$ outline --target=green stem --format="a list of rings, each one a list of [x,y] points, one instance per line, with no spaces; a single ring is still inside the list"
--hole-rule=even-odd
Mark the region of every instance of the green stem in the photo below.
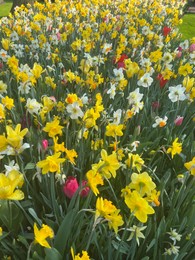
[[[27,254],[27,260],[30,260],[30,254],[32,246],[34,242],[34,241],[30,244]]]

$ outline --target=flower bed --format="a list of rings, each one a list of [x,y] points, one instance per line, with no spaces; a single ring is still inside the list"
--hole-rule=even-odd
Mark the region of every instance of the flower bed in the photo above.
[[[195,39],[182,42],[177,29],[184,5],[184,1],[106,1],[62,1],[17,8],[14,15],[0,20],[0,99],[0,154],[1,158],[0,191],[0,238],[1,258],[8,256],[14,259],[171,259],[178,254],[180,260],[186,256],[190,257],[194,256],[195,226],[194,216],[195,210],[194,200],[195,150],[194,134],[195,118],[194,112],[195,84],[194,74],[195,54]]]

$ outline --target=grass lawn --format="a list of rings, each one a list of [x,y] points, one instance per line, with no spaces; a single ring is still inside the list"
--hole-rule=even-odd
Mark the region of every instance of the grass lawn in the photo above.
[[[195,37],[195,14],[185,14],[183,18],[182,17],[183,23],[179,26],[180,32],[181,32],[183,36],[181,37],[184,39],[189,39],[193,37]]]
[[[11,9],[12,3],[14,1],[10,0],[5,0],[3,4],[0,5],[0,18],[4,16],[7,16],[9,13]]]

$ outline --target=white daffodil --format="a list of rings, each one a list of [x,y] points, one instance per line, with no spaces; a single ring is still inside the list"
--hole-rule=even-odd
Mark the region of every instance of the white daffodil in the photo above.
[[[168,96],[169,98],[173,103],[178,101],[182,101],[186,99],[187,99],[187,95],[185,93],[185,89],[186,91],[185,87],[184,87],[180,84],[176,86],[173,86],[169,87],[169,92]]]
[[[166,115],[164,118],[162,118],[158,116],[155,117],[155,122],[152,126],[153,128],[154,126],[154,128],[158,126],[162,128],[163,127],[166,125],[168,119]]]
[[[83,113],[80,107],[79,106],[78,102],[74,102],[74,103],[67,105],[66,109],[69,114],[70,114],[70,118],[73,119],[78,119],[80,117],[82,118],[84,114]]]
[[[150,87],[153,81],[153,79],[150,74],[151,73],[145,73],[140,79],[137,83],[138,86],[141,86],[146,88]]]
[[[139,238],[143,238],[144,239],[145,237],[141,231],[145,230],[147,226],[139,227],[135,225],[132,225],[134,226],[130,228],[127,230],[131,231],[131,234],[127,241],[130,241],[134,236],[136,239],[136,243],[137,241],[138,247],[140,245]]]
[[[27,101],[26,105],[27,111],[31,114],[38,114],[40,109],[41,109],[41,104],[35,99],[28,98]]]

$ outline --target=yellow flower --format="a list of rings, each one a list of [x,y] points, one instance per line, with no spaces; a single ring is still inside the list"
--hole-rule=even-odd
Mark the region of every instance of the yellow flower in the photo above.
[[[193,157],[192,161],[187,162],[183,165],[188,169],[186,170],[190,171],[190,174],[194,176],[195,176],[195,157]]]
[[[109,228],[113,228],[116,234],[118,231],[118,227],[122,225],[123,225],[124,222],[123,221],[121,215],[119,215],[120,210],[117,209],[112,203],[112,202],[106,199],[104,199],[102,197],[98,198],[97,197],[96,206],[96,211],[95,215],[96,221],[98,217],[104,217],[108,222]]]
[[[162,53],[160,49],[157,50],[152,52],[151,52],[149,57],[151,61],[151,62],[155,62],[155,63],[159,61],[159,59],[160,61],[162,57]]]
[[[42,168],[42,174],[45,174],[49,172],[55,172],[60,173],[60,164],[64,162],[65,160],[65,158],[59,158],[61,154],[62,153],[56,153],[56,154],[49,156],[46,157],[46,159],[38,162],[37,165],[40,168]]]
[[[32,73],[35,79],[41,78],[40,77],[43,72],[43,70],[42,66],[35,62],[33,66]]]
[[[188,63],[184,64],[186,65],[181,65],[178,70],[178,74],[181,75],[186,76],[192,73],[193,71],[192,65],[191,65]]]
[[[175,154],[180,154],[182,150],[182,143],[177,142],[178,140],[178,138],[176,138],[172,144],[172,146],[171,147],[167,149],[167,153],[171,153],[172,157],[173,158]]]
[[[118,125],[112,124],[110,124],[106,126],[106,131],[105,135],[107,136],[111,136],[115,138],[117,136],[121,136],[123,135],[122,128],[123,130],[123,126],[122,124]]]
[[[98,193],[99,195],[99,190],[97,189],[97,185],[102,185],[104,184],[102,176],[96,171],[94,170],[90,170],[86,173],[87,181],[88,179],[88,184],[95,195],[97,196]]]
[[[3,234],[3,230],[1,226],[0,228],[0,236],[4,235]]]
[[[24,199],[24,194],[21,190],[17,189],[17,188],[22,186],[24,181],[23,176],[21,173],[15,170],[11,170],[7,176],[2,173],[0,173],[0,199],[3,200],[20,200]]]
[[[47,122],[46,125],[43,129],[43,131],[48,132],[48,135],[51,137],[53,137],[57,135],[62,135],[62,131],[63,127],[59,125],[59,121],[56,117],[52,122]]]
[[[108,225],[110,229],[113,228],[116,234],[117,232],[118,234],[118,227],[123,225],[124,223],[124,222],[121,215],[119,214],[120,210],[118,209],[117,209],[111,214],[106,216],[106,218],[108,221]]]
[[[5,110],[3,105],[1,103],[0,106],[0,120],[3,119],[5,119]]]
[[[72,259],[75,260],[90,260],[90,258],[87,252],[88,251],[84,251],[83,249],[82,253],[82,256],[80,256],[80,253],[76,255],[74,255],[74,251],[72,247],[71,246],[71,251]]]
[[[72,164],[75,164],[75,158],[78,156],[77,153],[74,149],[70,150],[69,150],[66,148],[65,147],[65,152],[68,159]]]
[[[141,196],[144,196],[146,193],[147,195],[151,194],[152,190],[154,190],[156,186],[154,182],[153,182],[151,178],[148,174],[147,172],[144,172],[140,174],[134,173],[131,176],[131,181],[133,181],[129,184],[129,188],[132,189],[134,189],[139,192]]]
[[[155,188],[154,190],[152,190],[150,195],[148,196],[147,197],[148,202],[152,202],[157,206],[161,205],[160,204],[159,200],[160,192],[161,191],[157,191]]]
[[[73,104],[74,102],[78,101],[78,98],[76,94],[68,94],[66,99],[65,102],[69,104]]]
[[[13,99],[8,97],[7,95],[5,98],[2,98],[2,103],[7,109],[11,110],[14,106],[14,100]]]
[[[35,243],[39,243],[42,246],[47,248],[51,248],[51,247],[47,241],[46,239],[48,238],[52,238],[54,237],[54,233],[52,229],[47,225],[42,224],[42,226],[40,230],[38,228],[35,222],[34,225],[34,231],[35,239]]]
[[[94,126],[96,126],[96,121],[99,117],[100,116],[98,111],[97,113],[94,109],[95,108],[91,108],[87,110],[84,115],[83,120],[85,124],[86,128],[90,128]]]
[[[101,158],[100,162],[92,167],[93,169],[97,169],[98,173],[99,171],[101,175],[102,175],[109,179],[110,177],[111,179],[111,174],[115,179],[116,175],[116,171],[120,168],[120,164],[117,158],[117,156],[116,152],[112,152],[112,154],[110,155],[107,154],[106,150],[102,149],[101,154]]]
[[[17,124],[16,128],[15,129],[15,130],[10,127],[11,126],[6,126],[7,138],[7,143],[13,147],[13,148],[17,149],[21,147],[23,142],[23,137],[27,134],[28,130],[27,128],[26,128],[21,131],[21,124]]]
[[[135,169],[139,172],[140,172],[144,163],[144,160],[138,155],[140,154],[135,154],[129,153],[128,155],[128,159],[125,161],[126,165],[130,168]]]
[[[54,152],[54,153],[61,152],[65,152],[65,149],[64,142],[63,142],[59,144],[58,141],[58,137],[53,137],[54,147],[53,146]]]
[[[10,42],[10,40],[2,38],[1,43],[2,43],[2,47],[7,51],[9,50]]]
[[[153,208],[149,205],[146,199],[142,198],[140,194],[136,191],[134,191],[129,194],[125,196],[125,202],[127,206],[128,206],[131,211],[139,221],[143,223],[147,222],[148,215],[150,214],[154,214],[155,212]]]
[[[4,135],[0,135],[0,152],[4,151],[5,149],[6,151],[7,145],[7,140]]]

